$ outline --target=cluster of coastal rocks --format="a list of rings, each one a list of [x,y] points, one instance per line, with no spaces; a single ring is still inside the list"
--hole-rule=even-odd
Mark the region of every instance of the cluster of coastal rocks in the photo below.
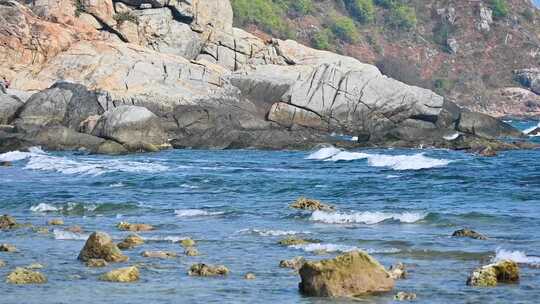
[[[323,142],[337,142],[344,145],[435,146],[459,149],[480,149],[489,146],[499,149],[518,148],[516,144],[497,141],[498,137],[518,137],[522,134],[503,122],[482,114],[467,111],[429,90],[408,85],[384,76],[377,68],[352,58],[309,48],[290,40],[264,40],[232,26],[232,8],[228,0],[155,1],[127,0],[72,1],[68,0],[45,1],[1,0],[0,5],[0,73],[12,78],[13,88],[0,97],[0,151],[20,149],[33,145],[59,150],[84,149],[91,152],[109,154],[158,150],[170,147],[181,148],[307,148]],[[330,134],[344,134],[355,138],[354,142],[341,142]]]
[[[300,276],[299,291],[306,296],[323,297],[354,297],[392,292],[395,287],[395,281],[409,278],[406,265],[398,262],[387,269],[366,252],[356,249],[333,258],[314,261],[309,261],[302,257],[296,257],[290,260],[281,260],[279,267],[292,269]],[[128,263],[130,259],[122,250],[132,250],[144,244],[144,239],[134,232],[144,232],[154,230],[153,226],[146,224],[121,222],[115,227],[122,231],[132,231],[129,235],[117,244],[107,233],[98,231],[91,234],[86,241],[77,258],[88,267],[107,267],[111,263]],[[475,287],[492,287],[500,283],[517,283],[521,277],[518,264],[510,260],[503,260],[474,269],[465,284]],[[17,267],[7,275],[6,282],[12,284],[44,284],[48,282],[47,277],[39,271],[43,266],[37,263],[22,267]],[[142,263],[113,269],[100,275],[98,279],[102,281],[122,283],[134,282],[140,280]],[[190,266],[186,273],[190,276],[213,277],[229,275],[231,271],[225,265],[213,265],[202,263],[197,263]],[[309,212],[324,210],[331,213],[337,208],[314,199],[301,197],[288,207]],[[16,219],[4,214],[0,219],[0,231],[16,229],[27,225],[17,223]],[[164,259],[177,258],[175,251],[144,251],[140,254],[145,258]],[[452,237],[467,237],[479,240],[487,240],[486,236],[469,229],[462,229],[454,232]],[[286,246],[290,246],[321,242],[317,240],[288,237],[277,243]],[[196,241],[189,238],[180,241],[180,245],[185,248],[185,256],[197,256]],[[404,301],[417,299],[415,293],[400,291],[395,296],[395,300]],[[1,244],[0,252],[11,253],[18,251],[13,245]],[[47,223],[54,226],[64,225],[60,219],[53,219]],[[255,280],[256,274],[249,272],[244,275],[245,280]],[[81,231],[80,226],[65,228],[69,231]],[[5,267],[6,263],[0,260],[0,267]]]

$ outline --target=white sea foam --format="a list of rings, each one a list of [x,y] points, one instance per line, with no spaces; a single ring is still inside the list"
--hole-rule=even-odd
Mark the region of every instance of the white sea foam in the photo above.
[[[214,216],[224,214],[224,212],[212,212],[199,209],[178,209],[180,210],[175,210],[174,212],[177,217],[197,217],[210,216]]]
[[[190,189],[196,189],[200,187],[193,185],[191,185],[184,183],[185,184],[181,184],[180,187]]]
[[[85,234],[75,233],[68,231],[56,229],[53,230],[54,237],[55,239],[60,240],[87,240],[89,236],[89,234]]]
[[[43,203],[38,204],[38,205],[30,207],[30,211],[35,212],[54,212],[60,210],[56,207],[45,203]]]
[[[403,223],[415,223],[425,218],[426,214],[422,213],[409,212],[399,213],[370,212],[341,213],[335,211],[335,213],[320,211],[314,211],[309,220],[331,224],[348,224],[352,223],[375,224],[388,220],[392,220],[399,221]]]
[[[84,159],[78,160],[70,159],[66,157],[53,156],[46,153],[38,147],[31,147],[28,152],[12,151],[0,155],[0,161],[9,161],[28,160],[25,169],[45,171],[54,171],[66,174],[99,175],[109,172],[148,173],[167,171],[169,167],[155,163],[128,161],[118,159],[110,160]]]
[[[354,160],[367,159],[368,165],[376,167],[387,167],[396,170],[417,170],[442,167],[446,166],[452,161],[444,159],[431,158],[426,156],[422,153],[411,155],[392,155],[370,154],[358,152],[350,152],[341,150],[334,147],[324,147],[310,154],[306,159],[314,160],[333,161],[350,161]]]
[[[448,141],[452,141],[456,139],[460,136],[460,134],[456,132],[457,133],[455,133],[451,135],[443,136],[444,139]]]
[[[401,251],[396,248],[379,249],[367,248],[369,249],[364,249],[354,246],[334,244],[310,243],[312,244],[306,244],[292,245],[288,247],[290,248],[302,250],[308,252],[326,252],[330,253],[335,252],[342,253],[360,250],[364,251],[371,254],[382,253],[396,253]]]
[[[497,262],[503,260],[511,260],[517,263],[522,264],[540,265],[540,257],[536,256],[527,256],[525,252],[519,251],[511,251],[502,249],[498,249],[496,252],[496,256],[494,257],[493,262]]]
[[[538,124],[534,126],[524,130],[522,134],[529,135],[529,133],[533,132],[535,129],[540,128],[540,123],[538,123]],[[530,136],[534,136],[536,135],[532,135]]]
[[[275,230],[255,229],[244,229],[239,231],[236,233],[245,234],[256,234],[262,236],[279,236],[292,235],[305,234],[309,234],[312,232],[306,231],[295,231],[291,230],[287,231],[283,230]]]
[[[188,237],[174,236],[147,236],[142,238],[144,239],[142,240],[149,241],[162,242],[166,242],[177,243],[183,240],[188,239]]]
[[[119,183],[114,183],[109,185],[109,187],[113,188],[117,188],[125,186],[122,182],[117,182]]]

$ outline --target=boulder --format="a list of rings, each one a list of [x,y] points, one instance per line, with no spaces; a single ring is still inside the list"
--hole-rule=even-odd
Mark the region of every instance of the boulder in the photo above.
[[[402,292],[398,292],[394,297],[394,300],[399,301],[412,301],[416,299],[417,297],[415,293],[406,292],[400,291]]]
[[[305,262],[299,271],[301,277],[300,290],[304,295],[320,297],[350,297],[359,296],[372,293],[387,292],[392,290],[394,286],[394,281],[388,274],[384,268],[373,258],[363,251],[353,251],[335,258],[314,262]]]
[[[178,255],[174,252],[166,251],[144,251],[141,255],[144,257],[148,258],[152,258],[167,259],[174,258]]]
[[[90,259],[86,262],[86,266],[89,267],[97,268],[100,267],[104,267],[108,266],[108,264],[106,260],[102,259]]]
[[[103,232],[93,232],[90,236],[86,242],[78,257],[79,260],[86,262],[91,259],[103,259],[108,262],[126,262],[129,258],[123,254],[113,242],[110,236]]]
[[[475,231],[468,229],[459,229],[461,230],[454,231],[452,235],[452,237],[466,237],[481,240],[487,240],[487,237]]]
[[[189,247],[187,248],[186,248],[184,252],[186,256],[191,256],[191,257],[195,256],[199,256],[200,254],[198,250],[194,247]]]
[[[281,260],[279,264],[279,267],[284,268],[289,268],[298,271],[306,261],[304,257],[299,256],[297,257],[292,258],[294,259],[285,260]]]
[[[473,112],[462,112],[457,126],[457,130],[466,133],[472,134],[484,138],[513,137],[522,137],[523,135],[521,132],[508,124],[490,116],[485,114]]]
[[[103,281],[113,282],[126,283],[134,282],[140,280],[140,274],[139,270],[135,265],[130,267],[126,267],[113,270],[102,275],[99,279]]]
[[[186,238],[188,239],[184,239],[180,241],[180,245],[184,247],[185,248],[194,247],[196,244],[196,242],[190,238]]]
[[[126,222],[121,222],[116,225],[119,230],[137,232],[141,232],[154,230],[154,226],[147,224],[134,224]]]
[[[0,229],[9,229],[14,228],[17,224],[17,223],[14,217],[7,215],[3,215],[1,216],[0,217]]]
[[[514,71],[515,78],[519,82],[524,86],[530,89],[535,93],[539,95],[540,95],[540,68],[531,68],[529,69],[523,69]]]
[[[475,287],[491,287],[495,286],[499,283],[514,283],[519,282],[520,277],[520,273],[519,269],[518,264],[512,261],[508,260],[504,260],[499,262],[481,267],[474,270],[467,280],[467,285]]]
[[[144,151],[148,150],[153,146],[159,148],[163,148],[168,147],[168,138],[157,116],[144,107],[132,106],[121,106],[106,112],[102,115],[92,133],[93,135],[104,138],[111,139],[122,144],[130,150],[138,151],[140,150]]]
[[[0,93],[0,125],[7,125],[11,123],[16,116],[18,111],[24,104],[20,99],[14,96]]]
[[[0,252],[16,252],[17,250],[16,246],[9,244],[7,244],[3,243],[5,244],[0,244]]]
[[[64,221],[61,219],[53,219],[48,221],[48,225],[56,226],[59,225],[64,225]]]
[[[10,284],[43,284],[47,282],[47,278],[42,273],[30,270],[25,268],[18,267],[7,276],[6,282]]]
[[[25,137],[28,140],[34,143],[34,145],[38,145],[47,150],[85,150],[91,152],[97,152],[101,146],[105,141],[104,139],[78,132],[66,127],[56,125],[58,126],[43,127],[34,132],[27,133]]]
[[[117,244],[118,248],[122,250],[131,249],[141,245],[144,244],[144,240],[139,236],[135,234],[132,234],[128,236],[121,242]]]
[[[393,265],[389,268],[388,272],[391,278],[395,280],[405,279],[407,275],[406,267],[403,263],[399,263],[395,265]]]
[[[318,210],[325,211],[330,211],[334,210],[334,207],[330,205],[325,204],[317,200],[307,198],[303,197],[299,197],[295,202],[290,205],[291,208],[306,210],[314,211]]]
[[[210,276],[224,276],[229,274],[229,272],[228,268],[222,265],[214,266],[215,265],[210,265],[199,263],[201,264],[195,264],[191,266],[188,272],[188,275],[193,276],[201,276],[205,277]]]

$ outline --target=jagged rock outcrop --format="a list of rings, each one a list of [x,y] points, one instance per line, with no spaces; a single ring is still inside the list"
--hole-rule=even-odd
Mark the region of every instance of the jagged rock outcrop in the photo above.
[[[520,277],[520,273],[518,264],[512,261],[508,260],[504,260],[496,263],[484,266],[474,270],[467,280],[467,285],[475,287],[492,287],[497,286],[498,283],[515,283],[519,282]]]
[[[92,259],[102,259],[108,262],[126,262],[129,258],[123,254],[113,242],[111,238],[108,234],[101,232],[95,232],[90,235],[80,253],[78,257],[79,260],[86,262]]]
[[[359,137],[358,145],[384,145],[407,146],[427,145],[460,148],[481,137],[493,140],[500,136],[517,136],[518,132],[499,121],[465,111],[431,91],[408,85],[384,76],[377,68],[352,58],[309,48],[291,40],[263,40],[232,26],[232,9],[229,1],[221,0],[124,0],[114,3],[110,0],[82,1],[78,7],[64,0],[29,2],[24,5],[13,0],[0,0],[0,30],[0,50],[12,57],[0,57],[0,72],[12,77],[15,89],[38,91],[8,119],[15,125],[11,132],[0,132],[0,150],[26,147],[35,143],[50,149],[85,149],[91,152],[118,154],[130,151],[156,151],[170,144],[176,148],[308,148],[320,143],[336,141],[330,134],[337,133]],[[444,139],[457,133],[462,134],[459,145]],[[62,12],[63,4],[72,12]]]

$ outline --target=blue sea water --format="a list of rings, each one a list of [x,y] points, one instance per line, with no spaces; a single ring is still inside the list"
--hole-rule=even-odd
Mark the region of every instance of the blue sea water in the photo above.
[[[0,243],[12,243],[20,250],[16,253],[0,253],[7,266],[0,268],[0,303],[303,303],[345,303],[349,301],[301,297],[298,291],[299,276],[290,270],[278,267],[279,261],[301,255],[309,259],[320,259],[358,248],[366,250],[387,267],[400,261],[408,265],[409,278],[397,282],[395,291],[416,292],[419,303],[535,303],[540,295],[540,161],[540,150],[507,151],[494,158],[485,158],[462,152],[444,150],[368,149],[345,151],[327,147],[311,151],[276,151],[238,150],[217,151],[177,150],[117,157],[89,155],[70,152],[44,152],[36,148],[28,152],[12,152],[0,155],[0,160],[13,160],[13,167],[0,167],[0,213],[12,214],[20,221],[43,227],[51,218],[62,218],[66,225],[56,227],[48,234],[39,234],[28,228],[0,232]],[[130,258],[129,262],[110,266],[104,269],[87,268],[76,259],[89,233],[96,230],[106,231],[118,242],[129,233],[116,230],[118,221],[153,224],[157,230],[140,234],[148,241],[142,246],[125,252]],[[521,283],[489,288],[472,288],[465,285],[468,274],[476,267],[504,257],[520,262],[522,274]],[[45,285],[17,286],[6,284],[3,279],[15,267],[40,262],[49,281]],[[104,283],[98,280],[99,275],[115,267],[138,264],[141,270],[141,281],[129,284]],[[336,205],[337,213],[307,213],[288,208],[289,204],[303,194]],[[226,265],[232,272],[227,278],[205,278],[189,277],[186,272],[190,265],[198,262]],[[276,243],[288,235],[318,239],[316,246],[282,247]],[[461,228],[470,228],[490,236],[488,241],[452,238],[452,232]],[[184,257],[178,241],[186,236],[195,239],[202,256]],[[179,252],[178,259],[153,260],[140,256],[143,250],[165,250]],[[359,299],[366,303],[393,303],[393,293]],[[74,224],[84,228],[83,234],[67,232],[65,228]],[[258,278],[250,282],[242,278],[246,272],[254,272]],[[515,122],[522,129],[533,126],[533,122]]]

